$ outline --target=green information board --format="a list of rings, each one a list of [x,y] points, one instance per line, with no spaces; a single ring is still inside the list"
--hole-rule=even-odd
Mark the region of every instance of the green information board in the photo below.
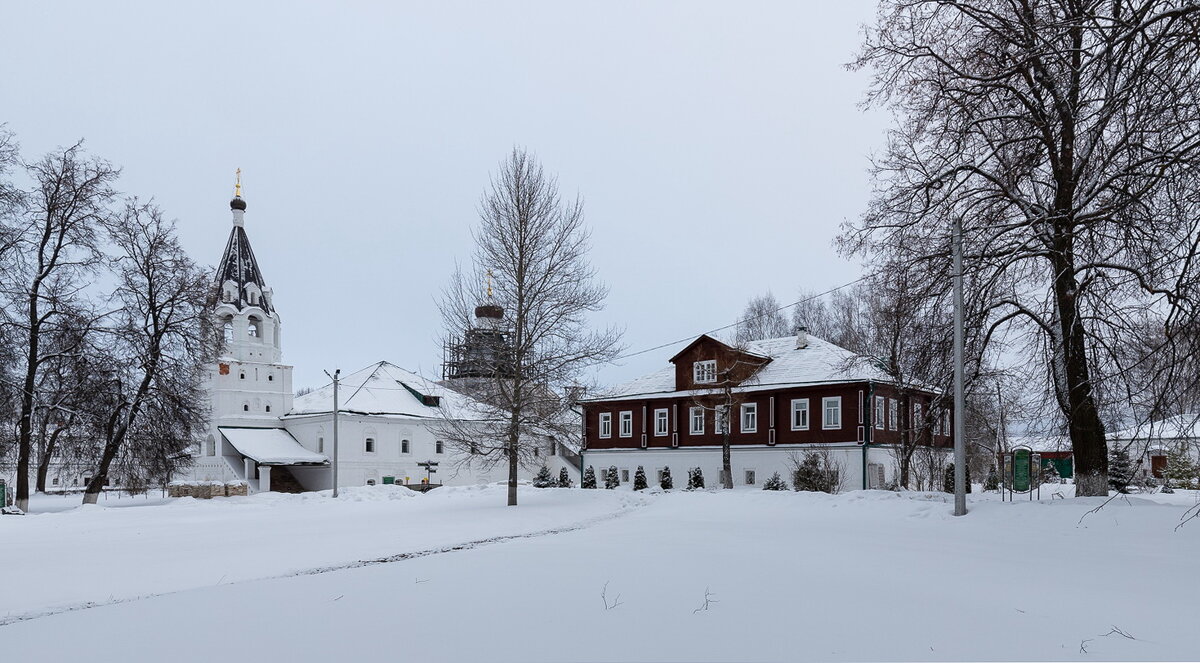
[[[1018,449],[1013,452],[1012,484],[1012,490],[1016,492],[1026,492],[1030,490],[1031,486],[1031,453],[1029,449]]]
[[[7,488],[6,483],[2,480],[0,480],[0,508],[5,508],[8,506],[7,501]]]

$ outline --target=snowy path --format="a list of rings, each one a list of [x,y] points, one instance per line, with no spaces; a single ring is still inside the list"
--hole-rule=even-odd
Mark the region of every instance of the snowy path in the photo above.
[[[312,494],[295,496],[275,494],[210,501],[188,499],[137,508],[83,507],[68,511],[0,520],[0,539],[4,540],[6,557],[0,625],[61,612],[145,598],[193,588],[325,572],[571,529],[618,515],[646,501],[627,492],[609,494],[598,500],[579,491],[527,491],[518,510],[506,508],[502,486],[445,488],[422,495],[399,487],[349,489],[338,501]]]
[[[128,660],[209,660],[217,652],[235,651],[251,660],[350,660],[395,656],[450,660],[1190,660],[1200,651],[1194,604],[1200,585],[1193,563],[1200,551],[1200,526],[1173,530],[1186,506],[1121,499],[1077,524],[1095,499],[1009,504],[976,502],[969,517],[953,519],[943,497],[859,492],[841,496],[735,491],[647,496],[648,505],[617,519],[596,513],[591,525],[550,536],[511,539],[504,543],[310,575],[215,586],[11,624],[0,629],[4,652],[18,660],[51,651],[62,660],[94,651]],[[633,497],[625,491],[551,491],[528,499],[570,504],[574,510]],[[707,588],[716,602],[699,611]],[[600,603],[605,582],[610,606]],[[1115,626],[1136,639],[1111,632]]]

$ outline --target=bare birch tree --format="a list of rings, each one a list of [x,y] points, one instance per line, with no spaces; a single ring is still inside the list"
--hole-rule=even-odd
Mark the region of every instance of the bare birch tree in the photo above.
[[[1044,368],[1073,446],[1078,496],[1107,495],[1107,449],[1102,411],[1107,396],[1129,391],[1118,387],[1129,376],[1123,361],[1130,332],[1148,320],[1162,328],[1165,344],[1147,349],[1150,355],[1170,352],[1170,339],[1196,325],[1200,216],[1200,5],[1168,0],[884,0],[855,66],[875,72],[868,103],[891,105],[900,119],[874,169],[878,190],[861,223],[846,230],[844,247],[868,258],[936,265],[948,244],[951,222],[962,221],[967,270],[975,276],[974,304],[982,322],[983,347],[1000,335],[1025,335],[1028,347],[1040,341],[1045,353],[1029,352]]]
[[[770,291],[763,295],[751,297],[737,324],[735,342],[739,344],[743,344],[750,341],[787,336],[793,331],[778,301]]]
[[[516,505],[518,466],[535,454],[533,445],[566,422],[571,435],[578,437],[578,422],[565,417],[565,388],[578,383],[583,369],[611,358],[619,351],[620,334],[616,329],[592,330],[587,323],[588,314],[600,310],[607,292],[588,263],[589,231],[585,225],[582,200],[562,201],[555,178],[545,174],[540,163],[523,149],[515,148],[492,178],[490,190],[483,196],[479,206],[480,222],[473,232],[475,244],[472,269],[457,271],[439,301],[448,339],[462,341],[475,326],[474,310],[479,305],[501,307],[504,318],[495,323],[503,330],[490,356],[477,358],[491,365],[491,370],[480,371],[468,392],[483,404],[472,423],[446,417],[444,428],[448,443],[485,467],[504,463],[508,469],[508,505]],[[484,284],[490,283],[491,298],[485,297]]]

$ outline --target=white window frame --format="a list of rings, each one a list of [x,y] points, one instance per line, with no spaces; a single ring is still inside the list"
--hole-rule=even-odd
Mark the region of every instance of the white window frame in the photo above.
[[[951,412],[948,410],[944,410],[942,420],[943,420],[944,436],[952,436],[953,432]]]
[[[727,405],[718,405],[714,410],[714,433],[722,435],[729,431],[729,414]]]
[[[372,436],[366,436],[364,439],[364,453],[374,454],[377,450],[377,441],[376,437]]]
[[[807,398],[791,399],[791,430],[795,431],[802,430],[809,430],[811,420],[810,399]],[[797,424],[797,413],[803,413],[803,424]]]
[[[874,410],[875,420],[873,425],[876,430],[883,430],[886,426],[886,398],[882,396],[875,396]]]
[[[842,427],[842,412],[841,403],[842,399],[839,395],[834,397],[822,397],[822,429],[827,430],[840,430]],[[836,425],[832,425],[830,421],[830,415],[831,411],[836,413]],[[831,410],[831,405],[836,406]]]
[[[701,360],[693,363],[693,381],[697,384],[711,384],[717,382],[716,373],[716,360]]]
[[[757,433],[757,403],[742,403],[740,410],[740,427],[742,433]],[[748,421],[751,425],[747,426]]]
[[[654,409],[655,425],[654,436],[659,437],[668,436],[670,425],[669,422],[669,410],[665,408]]]
[[[619,414],[619,437],[624,438],[630,438],[633,434],[633,423],[632,419],[633,413],[632,411],[621,411]]]
[[[689,408],[689,433],[692,435],[705,435],[705,408],[698,406],[694,406]],[[699,424],[697,427],[697,420]]]
[[[894,431],[898,430],[899,424],[899,400],[894,398],[889,398],[889,428]]]
[[[612,412],[604,412],[599,414],[599,428],[598,437],[603,439],[612,438]]]

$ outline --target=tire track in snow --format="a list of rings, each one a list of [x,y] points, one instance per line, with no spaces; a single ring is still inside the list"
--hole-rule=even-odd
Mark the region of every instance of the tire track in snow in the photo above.
[[[618,511],[563,526],[516,534],[496,536],[433,548],[368,559],[292,571],[284,574],[243,579],[226,583],[219,582],[215,585],[194,586],[182,589],[117,598],[63,605],[22,613],[10,614],[0,617],[0,628],[14,624],[62,614],[150,599],[220,586],[226,586],[317,575],[399,562],[436,555],[473,550],[478,548],[520,540],[547,537],[586,529],[608,521],[626,516],[648,505],[651,500],[640,496],[623,505]]]

